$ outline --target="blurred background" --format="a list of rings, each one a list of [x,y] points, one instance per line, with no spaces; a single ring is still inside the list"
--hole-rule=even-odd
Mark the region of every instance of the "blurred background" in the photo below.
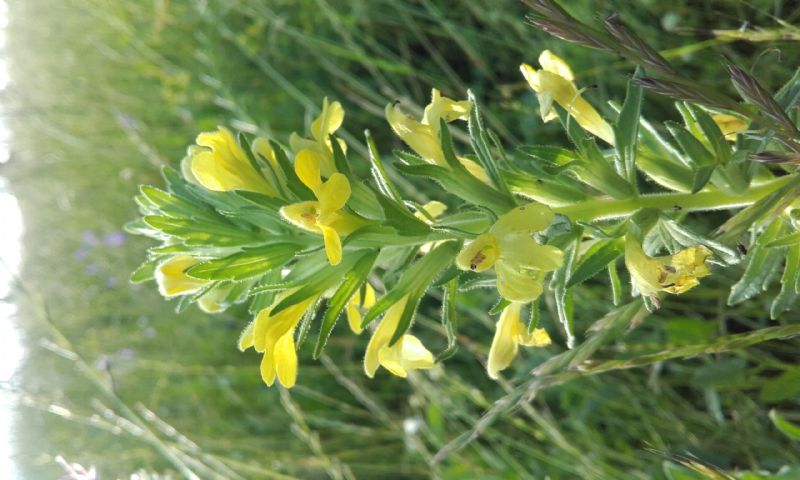
[[[178,315],[152,284],[130,285],[128,279],[151,242],[122,232],[122,225],[138,216],[132,199],[141,183],[161,185],[160,166],[176,166],[198,133],[222,125],[286,142],[291,131],[304,131],[325,96],[341,101],[347,111],[344,133],[354,157],[363,159],[363,130],[368,127],[387,156],[399,145],[382,117],[385,104],[398,100],[410,111],[427,103],[432,86],[457,99],[470,87],[482,101],[490,125],[507,145],[566,142],[556,126],[541,124],[535,99],[517,70],[547,47],[568,60],[595,106],[622,99],[632,66],[609,55],[565,44],[527,26],[523,4],[511,0],[144,0],[6,0],[0,3],[0,216],[0,296],[0,477],[20,479],[170,477],[175,478],[547,478],[701,478],[678,464],[692,457],[727,471],[789,472],[780,476],[747,478],[800,478],[800,446],[776,430],[766,415],[776,407],[791,421],[800,421],[800,374],[797,339],[582,378],[542,392],[534,401],[498,419],[478,440],[434,465],[431,458],[444,444],[466,430],[534,366],[563,349],[563,338],[552,348],[522,352],[507,383],[489,381],[482,368],[494,324],[486,313],[491,297],[472,296],[461,308],[461,350],[443,365],[405,380],[384,374],[367,381],[360,364],[366,341],[339,326],[321,363],[310,360],[310,342],[303,346],[298,386],[289,392],[261,384],[255,352],[240,353],[234,345],[249,316],[243,307],[210,317],[194,307]],[[778,0],[573,1],[563,3],[578,17],[589,22],[616,11],[635,30],[693,78],[734,94],[720,59],[725,56],[749,69],[774,92],[797,68],[800,12],[795,2]],[[767,300],[755,299],[731,309],[723,305],[733,273],[675,299],[612,349],[618,353],[655,351],[712,341],[718,336],[769,324]],[[608,288],[599,281],[582,290],[577,299],[579,333],[611,307]],[[443,343],[437,301],[421,307],[417,327],[426,341]],[[648,93],[643,113],[651,119],[679,119],[671,103]],[[738,36],[714,34],[715,29],[742,30]]]

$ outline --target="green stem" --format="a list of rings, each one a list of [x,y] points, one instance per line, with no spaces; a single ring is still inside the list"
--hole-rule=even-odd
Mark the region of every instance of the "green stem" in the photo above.
[[[574,221],[589,221],[629,216],[640,209],[651,208],[668,211],[673,210],[689,211],[726,209],[746,206],[752,204],[790,182],[795,176],[787,175],[756,185],[751,186],[746,192],[738,196],[730,195],[712,187],[694,194],[688,193],[675,193],[643,195],[635,198],[627,199],[594,198],[569,205],[554,208],[555,212],[565,215]]]

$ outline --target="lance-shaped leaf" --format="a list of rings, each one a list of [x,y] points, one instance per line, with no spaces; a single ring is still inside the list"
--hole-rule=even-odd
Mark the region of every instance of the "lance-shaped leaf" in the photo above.
[[[672,122],[667,122],[667,127],[672,135],[679,144],[691,166],[694,171],[694,179],[692,187],[692,193],[695,193],[702,189],[710,180],[716,166],[716,162],[712,154],[697,138],[684,128]]]
[[[405,296],[410,294],[421,296],[437,276],[452,263],[460,248],[461,242],[449,241],[439,245],[407,268],[397,282],[384,296],[380,298],[366,314],[362,321],[362,328],[365,327],[394,304],[401,300]],[[403,331],[408,328],[406,324]]]
[[[619,239],[610,239],[597,242],[590,247],[582,257],[571,274],[566,284],[566,288],[570,288],[587,280],[601,271],[623,254],[624,250],[624,243]]]
[[[770,312],[770,317],[775,320],[784,312],[791,309],[796,303],[799,297],[797,288],[800,277],[800,243],[792,245],[788,249],[783,274],[781,278],[781,289],[778,295],[774,299],[771,305]]]
[[[435,356],[437,361],[442,361],[454,355],[457,350],[457,325],[456,302],[456,297],[458,290],[458,277],[453,277],[445,286],[443,295],[441,320],[447,337],[447,347]]]
[[[573,292],[567,285],[567,281],[571,277],[577,254],[578,246],[582,233],[582,229],[578,228],[571,233],[565,236],[563,244],[556,239],[551,244],[562,249],[564,253],[564,260],[560,268],[554,271],[550,283],[550,287],[553,292],[557,311],[558,319],[562,326],[567,337],[567,346],[571,349],[575,346],[574,325],[573,316],[574,312],[573,299]]]
[[[774,277],[778,267],[784,256],[784,252],[780,249],[773,249],[765,248],[767,244],[779,235],[783,228],[782,219],[774,219],[759,237],[756,244],[748,253],[748,263],[742,278],[732,287],[728,300],[728,305],[736,305],[764,291],[769,285]]]
[[[477,99],[471,91],[468,91],[468,98],[471,105],[471,109],[468,121],[468,128],[471,146],[493,186],[499,191],[507,194],[510,193],[500,172],[498,165],[491,153],[489,146],[487,132],[483,124]],[[441,119],[442,129],[446,123]]]
[[[353,267],[356,261],[363,256],[354,255],[346,255],[340,263],[334,266],[330,265],[326,265],[311,277],[299,284],[295,282],[297,289],[272,308],[270,315],[274,316],[280,312],[310,297],[320,295],[338,285],[346,275]]]
[[[276,142],[270,139],[269,143],[274,152],[279,166],[286,178],[286,184],[291,193],[299,200],[314,200],[314,195],[312,191],[302,183],[296,173],[293,165],[287,156],[285,150]]]
[[[730,245],[736,242],[738,238],[753,226],[762,223],[769,215],[774,215],[788,207],[797,197],[800,192],[800,177],[796,174],[784,178],[788,180],[786,184],[773,192],[768,194],[730,218],[715,231],[716,241],[726,245]]]
[[[346,273],[344,279],[328,302],[327,308],[321,322],[320,331],[314,351],[314,359],[318,358],[323,351],[327,342],[329,336],[335,325],[337,320],[346,306],[355,293],[361,288],[373,266],[378,255],[379,251],[375,251],[367,252],[357,261],[351,270]]]
[[[239,281],[260,276],[270,271],[281,267],[294,257],[295,253],[300,249],[300,245],[293,243],[276,243],[258,247],[245,249],[242,251],[223,258],[212,260],[198,264],[188,269],[185,273],[195,278],[211,280],[230,280]]]
[[[781,416],[777,411],[773,409],[769,413],[769,417],[775,427],[788,437],[796,441],[800,441],[800,426],[790,422]]]
[[[615,147],[619,161],[618,170],[635,189],[636,185],[636,169],[635,165],[637,148],[638,133],[640,121],[643,92],[642,87],[630,80],[627,85],[626,98],[614,127]],[[640,75],[641,69],[637,68],[636,74]]]
[[[145,224],[168,235],[180,238],[188,245],[223,246],[235,246],[246,245],[260,242],[264,240],[263,236],[256,232],[238,229],[234,224],[226,224],[204,220],[178,219],[161,216],[147,216],[143,219]]]

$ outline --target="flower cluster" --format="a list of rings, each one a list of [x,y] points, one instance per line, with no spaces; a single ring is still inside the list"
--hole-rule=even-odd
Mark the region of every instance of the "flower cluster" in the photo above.
[[[345,111],[339,102],[324,99],[320,113],[310,126],[309,135],[291,134],[288,148],[271,139],[238,137],[225,128],[200,134],[181,165],[181,172],[165,169],[166,191],[145,185],[137,199],[144,218],[128,226],[130,231],[159,239],[163,243],[149,252],[150,258],[134,275],[135,282],[154,278],[163,297],[180,299],[179,310],[195,302],[204,312],[219,313],[236,304],[247,303],[253,319],[240,335],[239,349],[253,349],[262,355],[260,371],[264,383],[292,387],[298,379],[298,347],[318,320],[320,333],[313,353],[318,357],[342,313],[354,335],[371,330],[363,361],[365,374],[372,378],[380,367],[403,378],[412,370],[433,368],[437,355],[411,332],[419,305],[428,290],[443,287],[450,297],[472,288],[491,287],[500,298],[499,315],[485,366],[493,380],[511,364],[520,346],[543,347],[553,343],[547,329],[523,321],[523,311],[538,311],[540,296],[553,291],[558,321],[549,326],[552,333],[560,325],[571,339],[572,309],[564,306],[567,291],[623,256],[635,293],[647,298],[655,306],[661,293],[680,294],[699,284],[699,278],[709,275],[710,241],[682,232],[683,249],[677,251],[631,220],[637,211],[636,186],[616,173],[617,136],[624,132],[618,124],[614,128],[581,94],[569,65],[547,50],[539,56],[540,71],[525,64],[520,69],[537,96],[543,121],[572,117],[584,133],[576,150],[532,146],[522,158],[506,153],[482,123],[476,100],[453,100],[434,89],[420,120],[404,113],[396,102],[385,107],[389,126],[412,152],[399,152],[392,167],[402,173],[438,182],[446,194],[423,205],[404,199],[371,141],[367,141],[371,178],[359,178],[351,167],[347,144],[335,135],[344,123]],[[744,131],[739,118],[720,112],[714,119],[727,139]],[[472,153],[458,152],[449,130],[466,121]],[[649,224],[677,225],[668,214],[679,197],[672,196]],[[668,249],[676,254],[659,257],[647,256],[643,244],[649,242],[648,250]],[[448,333],[448,351],[457,343],[448,315],[443,314]],[[605,191],[604,178],[623,185]],[[657,202],[649,199],[648,208],[658,210]],[[652,153],[642,147],[643,160]],[[704,123],[709,114],[698,112]]]

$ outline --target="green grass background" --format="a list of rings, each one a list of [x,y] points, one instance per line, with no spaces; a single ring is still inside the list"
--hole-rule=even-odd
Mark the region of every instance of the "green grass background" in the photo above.
[[[476,441],[434,466],[429,461],[438,449],[470,426],[534,366],[564,349],[548,311],[544,324],[557,339],[554,347],[523,352],[503,384],[487,380],[482,366],[493,331],[489,296],[472,296],[461,303],[461,351],[443,365],[406,381],[383,374],[370,381],[362,375],[360,361],[366,341],[337,326],[325,362],[311,361],[309,343],[302,348],[299,385],[288,394],[260,383],[255,353],[238,353],[234,344],[248,317],[242,308],[211,317],[194,308],[178,316],[151,284],[128,285],[128,275],[143,259],[149,240],[120,236],[121,225],[137,216],[132,197],[141,183],[160,185],[159,167],[177,164],[198,132],[222,125],[287,141],[290,132],[304,130],[326,95],[341,101],[347,112],[345,133],[354,156],[363,160],[362,131],[368,127],[383,151],[400,146],[383,119],[383,106],[398,99],[410,110],[427,102],[431,86],[459,99],[470,87],[482,101],[489,122],[506,144],[565,142],[557,127],[541,124],[536,103],[517,70],[521,62],[533,63],[546,47],[568,59],[595,105],[622,98],[631,66],[612,56],[565,44],[527,26],[524,6],[517,1],[371,0],[151,0],[11,0],[6,50],[14,83],[3,93],[3,113],[13,131],[12,159],[0,169],[19,200],[25,217],[23,285],[15,295],[28,356],[11,388],[22,402],[14,440],[18,462],[27,479],[58,478],[55,455],[98,468],[104,478],[126,477],[139,468],[154,472],[174,471],[163,450],[180,450],[183,461],[204,478],[481,478],[695,478],[683,470],[665,474],[664,464],[691,455],[728,472],[798,466],[800,447],[774,429],[766,413],[776,407],[790,420],[800,420],[799,341],[771,342],[726,354],[705,355],[582,378],[546,391],[501,418]],[[724,42],[713,38],[712,28],[777,27],[776,18],[797,24],[800,12],[791,1],[583,1],[569,2],[570,11],[585,21],[616,11],[640,34],[698,80],[733,93],[723,71],[722,54],[753,70],[765,85],[776,90],[796,67],[800,51],[793,42]],[[734,273],[710,278],[705,287],[665,301],[664,308],[600,355],[622,357],[709,342],[722,335],[769,325],[767,300],[757,299],[729,309],[723,304]],[[576,297],[579,332],[611,308],[609,289],[598,280]],[[436,300],[422,306],[417,329],[432,347],[444,346]],[[648,94],[644,112],[651,119],[676,119],[677,113],[666,100]],[[155,435],[143,434],[120,417],[126,405]],[[788,313],[781,322],[797,322],[797,313]],[[99,385],[112,385],[113,396],[105,395]]]

